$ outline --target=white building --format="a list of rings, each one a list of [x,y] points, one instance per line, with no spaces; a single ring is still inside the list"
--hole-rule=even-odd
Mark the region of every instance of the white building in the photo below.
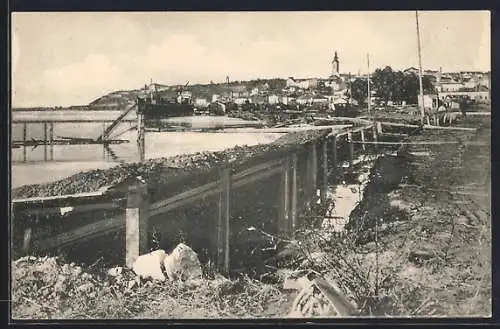
[[[442,83],[438,86],[438,90],[444,92],[449,92],[458,91],[465,86],[461,83],[457,82],[450,82],[448,83]]]
[[[239,97],[234,99],[234,103],[240,105],[244,104],[248,101],[249,102],[251,101],[247,98],[241,97]]]
[[[213,94],[212,97],[212,102],[216,102],[220,99],[220,95],[218,94]]]
[[[209,103],[207,99],[205,98],[196,98],[195,101],[195,106],[202,107],[207,107]]]
[[[277,104],[279,102],[279,98],[278,96],[273,94],[274,95],[269,95],[268,98],[268,103],[271,104]]]

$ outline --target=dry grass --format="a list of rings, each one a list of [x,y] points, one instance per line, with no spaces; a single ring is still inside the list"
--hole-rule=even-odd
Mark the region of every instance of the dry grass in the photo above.
[[[278,287],[253,280],[247,277],[231,280],[219,276],[212,280],[203,280],[187,282],[161,282],[143,281],[138,285],[135,280],[135,275],[125,269],[119,277],[106,276],[95,272],[91,274],[74,265],[63,264],[55,258],[36,258],[32,257],[13,264],[12,313],[14,319],[110,319],[149,318],[221,318],[266,317],[279,316],[282,310],[270,308],[269,304],[278,305],[286,303],[286,297]]]

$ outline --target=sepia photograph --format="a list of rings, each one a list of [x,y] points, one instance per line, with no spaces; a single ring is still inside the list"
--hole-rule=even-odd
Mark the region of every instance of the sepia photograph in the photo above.
[[[491,16],[489,11],[412,11],[42,12],[12,12],[10,16],[10,260],[10,320],[254,319],[487,318],[492,316],[491,143]]]

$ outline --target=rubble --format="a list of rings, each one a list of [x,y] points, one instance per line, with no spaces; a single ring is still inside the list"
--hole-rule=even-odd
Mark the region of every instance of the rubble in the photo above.
[[[162,263],[166,256],[165,250],[155,250],[153,252],[139,256],[135,261],[132,266],[133,271],[141,278],[148,279],[150,278],[156,280],[163,281],[167,280],[165,276],[162,269]]]
[[[164,267],[168,277],[171,280],[175,280],[179,279],[184,281],[187,280],[194,280],[202,278],[202,271],[201,264],[196,253],[188,246],[180,242],[172,252],[172,253],[166,256],[163,261]]]

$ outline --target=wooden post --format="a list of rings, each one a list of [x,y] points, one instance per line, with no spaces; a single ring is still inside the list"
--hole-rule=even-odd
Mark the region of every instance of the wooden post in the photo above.
[[[292,234],[294,233],[297,227],[297,207],[298,197],[297,174],[297,167],[298,163],[296,154],[293,154],[292,157],[291,169],[292,173],[291,182],[291,211],[290,209],[291,217],[291,230]]]
[[[377,134],[379,135],[383,133],[382,123],[381,122],[377,122],[376,125]]]
[[[337,162],[337,136],[333,136],[332,141],[332,166],[331,164],[332,169],[332,173],[334,176],[334,178],[336,174]]]
[[[219,206],[217,224],[217,260],[218,268],[225,273],[228,274],[230,270],[230,201],[231,181],[230,168],[224,168],[221,173],[219,182],[221,186],[221,191],[219,194]]]
[[[50,143],[50,160],[54,161],[54,147],[53,143],[54,137],[54,122],[51,122],[50,125],[49,137]]]
[[[105,144],[101,145],[103,146],[103,160],[107,160],[106,157],[107,153],[106,152],[106,148]],[[106,130],[106,124],[107,123],[103,122],[103,132],[102,134],[103,136]]]
[[[351,167],[353,163],[354,155],[354,146],[352,142],[352,134],[350,131],[347,135],[349,147],[349,166]]]
[[[144,119],[144,115],[141,113],[137,113],[137,139],[138,149],[140,161],[144,161],[145,155],[145,136]]]
[[[283,161],[282,168],[282,174],[281,179],[280,192],[279,196],[280,200],[279,205],[278,232],[282,234],[288,235],[290,226],[289,223],[289,212],[290,204],[289,206],[290,197],[289,193],[290,167],[290,160],[288,157]]]
[[[44,137],[44,161],[47,161],[47,129],[47,122],[45,122],[43,123]]]
[[[23,161],[26,162],[27,160],[27,146],[25,145],[27,138],[27,123],[23,123]]]
[[[135,182],[135,184],[129,186],[126,213],[126,267],[127,265],[130,269],[137,257],[147,252],[148,250],[148,207],[149,205],[147,184],[140,182]]]
[[[31,252],[32,242],[32,228],[30,227],[28,228],[26,228],[24,232],[23,241],[22,250],[24,254],[28,254]]]
[[[315,142],[312,143],[311,154],[311,173],[312,185],[314,196],[316,196],[317,182],[318,159],[317,158],[317,146]]]
[[[362,147],[363,151],[366,151],[366,147],[364,143],[365,141],[365,136],[364,129],[361,129],[361,140],[363,144],[362,143]]]
[[[325,139],[322,144],[322,183],[320,191],[320,196],[321,204],[325,204],[326,202],[326,197],[328,186],[328,153],[327,151],[328,141],[329,140]]]

